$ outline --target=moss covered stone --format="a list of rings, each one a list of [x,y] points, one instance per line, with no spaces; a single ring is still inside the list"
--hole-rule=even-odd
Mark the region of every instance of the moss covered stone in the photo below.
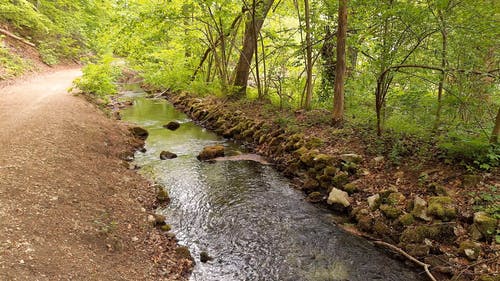
[[[423,199],[418,196],[416,196],[413,202],[413,207],[411,213],[414,217],[425,221],[430,221],[433,219],[427,215],[427,202]]]
[[[338,169],[336,167],[330,166],[326,166],[323,170],[323,174],[328,176],[333,177],[338,173]]]
[[[471,241],[464,241],[460,243],[459,249],[459,253],[468,259],[474,261],[472,260],[477,260],[480,255],[481,251],[481,246],[479,243]]]
[[[487,213],[483,212],[476,212],[474,215],[473,224],[486,239],[488,239],[492,238],[495,234],[498,223],[496,219],[488,215]]]
[[[383,222],[379,220],[376,220],[373,225],[373,231],[377,234],[381,235],[382,236],[390,235],[391,233],[391,229],[388,225]]]
[[[167,224],[163,225],[159,228],[163,231],[166,231],[167,232],[171,230],[171,226]]]
[[[456,218],[457,212],[451,197],[439,196],[435,197],[432,197],[429,199],[428,214],[433,216],[444,221],[449,221]]]
[[[405,197],[402,193],[398,192],[393,192],[388,195],[386,199],[386,203],[390,205],[397,205],[404,202],[405,198]]]
[[[306,200],[313,203],[317,203],[323,201],[323,194],[319,192],[312,192],[307,196]]]
[[[216,145],[214,146],[208,146],[204,148],[202,152],[197,156],[197,159],[201,161],[213,159],[219,157],[223,157],[224,155],[224,150],[225,150],[224,146],[220,145]]]
[[[399,209],[393,206],[386,204],[384,204],[379,207],[379,208],[381,211],[387,218],[391,219],[395,219],[399,217],[402,213],[403,212]]]
[[[343,172],[339,172],[333,177],[332,182],[333,186],[338,187],[336,188],[341,188],[350,181],[347,173]]]
[[[415,221],[415,219],[412,214],[408,213],[401,215],[398,219],[398,220],[403,226],[407,226],[412,225]]]
[[[370,209],[375,210],[379,207],[381,202],[379,194],[375,194],[367,198],[368,206],[369,204]]]
[[[442,242],[452,242],[455,238],[453,226],[446,224],[439,225],[421,225],[413,227],[409,227],[404,230],[399,240],[403,243],[422,243],[426,238]]]
[[[188,248],[184,246],[180,246],[175,249],[176,256],[182,259],[184,259],[193,260],[193,259],[190,252]]]
[[[352,183],[345,184],[343,188],[343,190],[347,192],[349,194],[353,194],[359,191],[359,188],[357,183],[355,182],[350,182]]]
[[[168,193],[163,187],[159,187],[158,190],[156,197],[159,202],[166,202],[170,200],[169,194]]]

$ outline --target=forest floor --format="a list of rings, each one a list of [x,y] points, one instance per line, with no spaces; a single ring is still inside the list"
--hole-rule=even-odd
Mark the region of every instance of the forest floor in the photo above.
[[[122,158],[133,149],[131,135],[125,127],[108,118],[97,108],[83,99],[67,93],[73,79],[82,74],[78,68],[68,68],[37,75],[32,75],[0,87],[0,280],[184,280],[191,267],[191,261],[177,257],[175,240],[153,227],[148,220],[155,198],[155,192],[148,182],[135,172],[128,169],[128,164]]]

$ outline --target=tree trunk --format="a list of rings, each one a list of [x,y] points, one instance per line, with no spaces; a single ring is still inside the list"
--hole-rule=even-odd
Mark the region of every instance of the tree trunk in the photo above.
[[[441,31],[442,40],[441,61],[441,66],[443,70],[441,73],[441,76],[438,87],[438,102],[437,106],[436,117],[433,130],[437,131],[441,122],[442,104],[442,99],[444,88],[444,84],[446,80],[447,73],[444,69],[446,68],[447,64],[447,32],[444,17],[440,11],[439,14],[439,18],[441,22],[442,26]]]
[[[239,59],[235,69],[235,79],[233,85],[235,88],[233,93],[233,97],[238,98],[245,96],[250,70],[251,63],[255,50],[256,42],[257,38],[256,35],[259,34],[265,19],[274,1],[275,0],[266,0],[262,2],[260,1],[256,3],[256,10],[257,14],[250,13],[247,17],[245,30],[243,44]],[[255,21],[252,19],[255,18]]]
[[[309,0],[304,0],[305,12],[306,36],[306,91],[305,106],[304,106],[306,110],[311,110],[311,105],[313,88],[312,69],[312,46],[311,37],[310,14]]]
[[[336,73],[334,89],[334,98],[333,121],[334,124],[338,124],[342,123],[344,116],[344,88],[346,69],[346,48],[347,26],[347,0],[339,0],[338,32],[337,33],[337,58]]]
[[[494,128],[492,132],[492,133],[491,140],[490,138],[491,143],[497,144],[499,142],[500,134],[500,107],[499,109],[496,118],[496,120]]]

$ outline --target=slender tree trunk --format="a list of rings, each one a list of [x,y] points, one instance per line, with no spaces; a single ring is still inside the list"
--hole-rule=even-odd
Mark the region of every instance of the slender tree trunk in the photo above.
[[[251,13],[247,16],[243,44],[239,59],[235,69],[235,79],[233,85],[235,89],[232,96],[239,99],[245,95],[249,76],[251,63],[255,50],[257,37],[256,36],[260,31],[267,15],[272,6],[274,0],[266,0],[262,2],[260,0],[256,5],[256,16]]]
[[[306,36],[306,41],[305,39],[306,45],[306,91],[305,106],[304,106],[306,110],[311,110],[311,105],[313,88],[312,69],[312,46],[311,37],[310,14],[310,6],[308,0],[304,0],[305,12]]]
[[[446,80],[447,73],[446,73],[445,69],[447,65],[447,32],[445,24],[446,24],[442,12],[439,12],[439,17],[442,25],[441,30],[442,41],[441,60],[441,65],[442,69],[440,81],[438,87],[438,99],[435,123],[434,124],[434,131],[437,131],[441,122],[442,104],[442,100],[444,88],[444,84]]]
[[[346,48],[347,26],[347,4],[348,0],[339,0],[338,32],[337,33],[337,58],[336,73],[334,89],[334,98],[333,121],[334,124],[338,124],[342,123],[344,116],[344,88],[346,69]]]
[[[493,129],[491,139],[490,138],[491,143],[497,144],[499,142],[500,136],[500,107],[499,109],[496,118],[495,125]]]

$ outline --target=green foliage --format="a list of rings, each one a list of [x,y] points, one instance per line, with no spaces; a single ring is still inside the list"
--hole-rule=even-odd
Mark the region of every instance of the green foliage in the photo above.
[[[500,194],[497,186],[489,186],[487,191],[477,192],[471,192],[470,194],[474,199],[474,211],[483,211],[487,213],[496,219],[500,219]]]
[[[439,144],[439,146],[445,153],[446,159],[455,161],[461,163],[470,169],[490,170],[491,168],[500,166],[500,145],[490,144],[488,143],[487,139],[481,138],[472,138],[461,135],[450,135],[447,139],[443,139]]]
[[[113,57],[109,55],[101,59],[98,63],[94,64],[92,63],[85,66],[83,70],[83,76],[74,80],[74,85],[84,92],[95,96],[102,97],[117,93],[117,87],[116,82],[122,73],[121,69],[114,61]]]
[[[20,75],[32,67],[29,62],[26,61],[17,55],[11,52],[8,47],[4,46],[1,35],[0,37],[0,80],[4,80]]]

